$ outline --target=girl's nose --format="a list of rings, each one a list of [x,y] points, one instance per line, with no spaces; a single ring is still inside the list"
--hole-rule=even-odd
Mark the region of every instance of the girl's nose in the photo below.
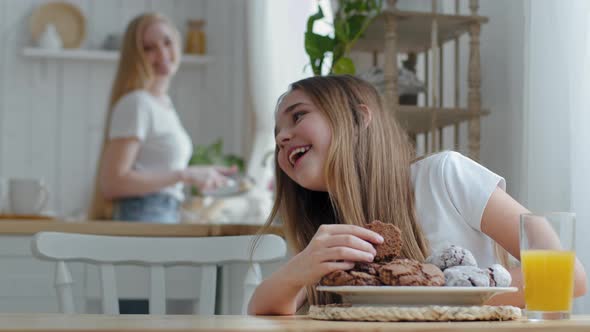
[[[161,46],[158,46],[157,49],[157,57],[160,61],[161,60],[165,59],[166,55],[166,52],[165,47]]]
[[[281,129],[277,134],[275,138],[276,142],[276,144],[282,147],[288,142],[292,139],[293,135],[292,130],[288,129]]]

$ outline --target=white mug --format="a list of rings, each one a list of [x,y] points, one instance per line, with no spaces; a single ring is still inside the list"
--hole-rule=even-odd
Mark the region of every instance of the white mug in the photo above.
[[[11,210],[12,213],[17,214],[38,214],[44,210],[48,199],[49,193],[42,179],[38,179],[14,178],[9,180],[9,195]]]

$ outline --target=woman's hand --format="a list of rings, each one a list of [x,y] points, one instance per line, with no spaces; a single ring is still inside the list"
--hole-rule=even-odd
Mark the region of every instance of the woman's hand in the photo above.
[[[231,167],[213,166],[190,166],[182,171],[182,182],[196,186],[202,191],[211,190],[227,185],[229,181],[232,180],[227,177],[237,173],[238,169],[235,165]]]
[[[286,267],[284,275],[291,282],[293,286],[301,287],[312,284],[316,284],[323,276],[337,270],[348,270],[354,267],[354,262],[372,262],[376,253],[376,251],[372,244],[379,244],[383,242],[383,238],[377,233],[362,227],[353,225],[333,224],[327,224],[320,227],[306,248],[291,259]]]

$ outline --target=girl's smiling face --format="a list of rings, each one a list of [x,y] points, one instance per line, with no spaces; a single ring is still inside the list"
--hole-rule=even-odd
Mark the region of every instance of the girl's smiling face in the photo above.
[[[276,144],[279,149],[278,156],[278,163],[281,169],[294,181],[306,189],[317,191],[327,191],[326,180],[324,176],[324,167],[329,147],[331,143],[331,128],[327,119],[323,112],[318,109],[304,92],[300,90],[292,90],[279,103],[276,116],[275,133]]]

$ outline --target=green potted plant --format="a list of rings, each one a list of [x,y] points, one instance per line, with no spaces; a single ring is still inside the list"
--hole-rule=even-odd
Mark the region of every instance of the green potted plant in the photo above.
[[[317,34],[313,32],[313,27],[316,21],[323,19],[325,16],[320,6],[318,4],[318,12],[312,15],[308,18],[305,36],[305,49],[310,59],[310,65],[315,76],[322,76],[322,70],[327,59],[332,58],[332,62],[327,74],[355,74],[355,67],[353,61],[348,56],[354,44],[362,35],[375,17],[382,11],[383,0],[338,0],[338,7],[332,23],[334,28],[334,36],[326,36]]]

